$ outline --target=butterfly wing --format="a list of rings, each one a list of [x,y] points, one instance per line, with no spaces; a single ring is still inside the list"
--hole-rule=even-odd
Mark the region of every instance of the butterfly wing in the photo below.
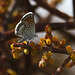
[[[21,21],[26,23],[27,33],[25,29],[24,33],[26,32],[29,36],[36,34],[35,33],[35,27],[34,16],[32,12],[30,12],[26,14],[21,18]],[[25,36],[23,33],[24,38]]]
[[[22,37],[26,40],[26,39],[30,39],[34,37],[35,35],[35,26],[34,17],[32,12],[28,12],[30,13],[25,14],[21,19],[19,23],[16,25],[15,29],[15,33],[17,36],[21,36]]]

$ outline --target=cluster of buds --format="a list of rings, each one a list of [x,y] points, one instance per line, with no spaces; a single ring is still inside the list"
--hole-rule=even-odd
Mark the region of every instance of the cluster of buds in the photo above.
[[[54,36],[52,37],[54,45],[59,48],[64,47],[65,43],[66,45],[66,41],[67,40],[63,39],[60,41],[58,41],[58,37]]]
[[[16,59],[18,58],[20,53],[24,51],[25,54],[29,54],[28,53],[27,49],[26,49],[22,47],[15,47],[15,43],[13,44],[11,44],[12,54],[13,54],[13,58]],[[21,42],[21,45],[26,45],[27,43],[25,40],[22,44]]]
[[[45,38],[47,46],[52,46],[52,42],[56,47],[62,47],[66,44],[66,40],[64,39],[63,39],[60,41],[58,41],[58,37],[52,35],[52,30],[49,24],[45,27],[45,31],[46,33]]]
[[[12,44],[11,47],[14,60],[15,59],[17,59],[18,58],[20,53],[23,52],[27,55],[30,53],[32,55],[34,55],[38,52],[42,50],[46,47],[48,46],[49,47],[54,48],[52,47],[60,48],[64,48],[66,43],[66,41],[67,40],[63,39],[60,41],[58,41],[58,37],[52,35],[52,30],[50,26],[49,27],[49,23],[45,28],[45,32],[46,32],[45,38],[40,38],[40,42],[37,44],[34,42],[30,40],[29,41],[25,41],[21,43]],[[51,57],[53,53],[50,51],[48,51],[44,53],[42,57],[40,62],[39,63],[39,67],[43,67],[48,63],[53,64],[54,62],[54,61]],[[75,63],[75,50],[72,51],[72,48],[69,46],[66,47],[67,52],[72,60],[72,63],[67,63],[66,67],[70,67],[74,65]]]
[[[32,54],[30,55],[35,55],[37,52],[41,50],[41,46],[37,44],[36,45],[33,41],[27,42],[29,41],[25,41],[22,43],[18,43],[14,44],[16,43],[12,44],[11,43],[12,55],[13,53],[13,58],[16,59],[18,58],[20,53],[23,52],[27,55],[30,53]]]
[[[4,14],[8,9],[9,4],[10,6],[11,0],[5,1],[7,0],[0,0],[0,14]]]
[[[46,38],[40,38],[40,42],[37,44],[40,45],[41,49],[41,51],[43,47],[47,45],[47,46],[51,46],[52,43],[50,38],[44,39]]]
[[[31,41],[29,44],[29,45],[31,48],[31,55],[33,55],[34,56],[37,52],[41,50],[41,46],[37,44],[34,43],[36,42]]]
[[[3,20],[2,19],[2,18],[4,15],[8,10],[8,6],[10,5],[11,1],[11,0],[6,1],[8,0],[0,0],[0,16],[1,16],[0,20],[0,24],[1,24]]]
[[[15,5],[15,1],[14,0],[0,0],[0,24],[2,24],[4,20],[4,17],[6,17],[6,15],[8,15],[8,17],[10,17],[10,15],[9,14],[11,14],[10,12],[12,12],[12,18],[13,18],[13,20],[12,19],[10,23],[8,23],[7,27],[10,30],[10,29],[14,29],[15,26],[23,14],[22,14],[22,10],[19,9],[19,10],[18,10],[17,11],[15,10],[15,11],[12,11],[14,9],[13,6]],[[11,10],[10,10],[11,7]],[[8,13],[9,13],[9,14]]]
[[[40,45],[41,49],[43,49],[41,48],[45,46],[45,38],[40,38],[40,42],[37,44]]]
[[[45,52],[42,57],[40,62],[39,63],[39,67],[43,67],[48,63],[53,64],[54,62],[54,61],[51,57],[53,53],[50,51],[46,52]]]
[[[14,59],[17,59],[19,56],[19,48],[17,47],[12,46],[15,44],[11,44],[12,54]]]
[[[73,62],[68,62],[66,66],[66,68],[70,68],[75,65],[75,50],[72,50],[71,46],[69,45],[67,46],[66,47],[67,53],[68,53],[72,61]]]
[[[38,51],[43,50],[41,49],[45,46],[53,47],[55,44],[56,47],[60,47],[64,46],[66,42],[65,39],[62,39],[59,43],[58,38],[58,37],[52,35],[52,30],[50,26],[48,25],[50,24],[48,24],[45,29],[46,34],[45,38],[40,38],[40,41],[37,45],[35,42],[31,41],[30,40],[28,44],[27,41],[23,41],[25,42],[21,43],[21,46],[19,47],[14,47],[14,44],[11,45],[11,47],[13,55],[14,58],[18,58],[20,53],[23,52],[27,55],[30,53],[32,54],[30,55],[35,55]],[[30,50],[27,48],[21,47],[23,45],[29,45],[30,49]],[[18,43],[17,42],[17,44],[18,44]],[[52,43],[53,43],[53,44],[52,45]]]

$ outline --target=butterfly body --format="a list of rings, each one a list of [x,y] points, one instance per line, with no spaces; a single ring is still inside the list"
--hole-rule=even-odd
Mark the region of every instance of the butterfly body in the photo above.
[[[15,30],[15,35],[22,37],[22,39],[17,42],[22,42],[28,39],[30,40],[31,39],[35,37],[35,26],[34,17],[32,12],[30,12],[26,14],[21,18],[20,22],[16,25]]]

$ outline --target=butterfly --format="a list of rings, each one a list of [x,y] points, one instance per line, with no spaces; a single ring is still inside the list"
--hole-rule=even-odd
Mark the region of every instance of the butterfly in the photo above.
[[[28,39],[29,40],[35,37],[36,36],[35,33],[35,27],[34,16],[32,12],[29,12],[23,16],[18,24],[16,25],[15,30],[15,35],[22,37],[23,38],[19,40],[18,43],[20,43],[27,40]]]

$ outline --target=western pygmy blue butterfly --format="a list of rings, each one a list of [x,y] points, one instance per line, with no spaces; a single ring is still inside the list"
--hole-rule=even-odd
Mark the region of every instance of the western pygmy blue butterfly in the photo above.
[[[31,39],[35,37],[35,27],[34,16],[32,12],[30,12],[26,14],[21,18],[20,22],[16,25],[15,30],[15,35],[22,37],[22,39],[17,42],[22,42],[28,39]]]

